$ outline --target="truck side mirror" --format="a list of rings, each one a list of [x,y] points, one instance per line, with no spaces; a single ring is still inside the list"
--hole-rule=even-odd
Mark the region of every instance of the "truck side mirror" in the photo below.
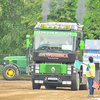
[[[26,35],[27,40],[26,41],[27,48],[31,47],[30,46],[30,35]]]
[[[80,50],[83,50],[84,48],[84,42],[85,41],[81,40],[79,46],[80,44]]]
[[[79,46],[81,38],[79,36],[77,39],[76,48],[77,50],[80,49],[80,46]]]

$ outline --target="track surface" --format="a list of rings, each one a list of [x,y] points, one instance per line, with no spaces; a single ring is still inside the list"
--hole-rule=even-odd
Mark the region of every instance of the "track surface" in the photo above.
[[[55,89],[57,90],[49,90],[45,89],[44,85],[43,87],[42,85],[40,90],[32,90],[32,86],[31,81],[12,81],[0,80],[0,100],[94,100],[95,97],[96,98],[100,98],[100,90],[95,90],[94,98],[91,98],[87,98],[86,96],[88,95],[89,91],[89,90],[72,91],[71,92],[70,88],[60,88],[62,87]]]

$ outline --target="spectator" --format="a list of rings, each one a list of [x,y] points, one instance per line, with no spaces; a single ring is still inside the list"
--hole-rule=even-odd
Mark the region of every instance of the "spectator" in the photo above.
[[[94,41],[94,43],[88,48],[91,49],[98,49],[98,46],[96,41]]]

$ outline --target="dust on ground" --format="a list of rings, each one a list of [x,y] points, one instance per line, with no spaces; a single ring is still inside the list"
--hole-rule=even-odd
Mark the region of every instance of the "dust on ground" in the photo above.
[[[22,80],[12,81],[0,80],[0,100],[94,100],[94,98],[100,98],[100,90],[95,90],[94,97],[92,98],[87,98],[86,96],[88,95],[89,91],[90,90],[86,90],[72,91],[70,88],[60,87],[55,90],[49,90],[45,89],[44,85],[43,87],[42,85],[40,90],[34,90],[32,89],[32,85],[31,81],[20,81]]]

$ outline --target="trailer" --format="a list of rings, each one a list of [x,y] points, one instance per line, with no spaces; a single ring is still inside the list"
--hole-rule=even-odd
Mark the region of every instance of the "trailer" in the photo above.
[[[100,45],[100,40],[96,39],[86,39],[85,42],[84,50],[83,55],[83,62],[87,63],[88,65],[89,61],[88,60],[89,56],[92,56],[93,58],[93,62],[95,63],[96,67],[96,71],[95,80],[97,80],[100,84],[100,47],[99,43]],[[86,68],[86,66],[83,67]]]

